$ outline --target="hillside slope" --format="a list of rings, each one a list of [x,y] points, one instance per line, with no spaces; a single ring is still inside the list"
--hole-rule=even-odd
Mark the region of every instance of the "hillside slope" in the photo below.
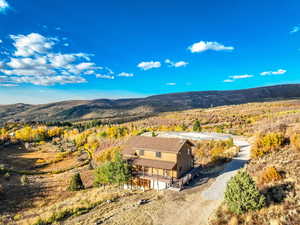
[[[0,123],[10,120],[35,121],[74,120],[90,119],[99,118],[97,119],[122,118],[131,119],[154,115],[161,112],[183,110],[197,108],[207,108],[213,106],[217,106],[274,100],[283,99],[296,98],[300,97],[300,84],[290,84],[286,85],[280,85],[230,91],[214,91],[192,92],[157,95],[144,98],[122,99],[114,100],[104,99],[73,101],[66,101],[48,104],[34,105],[19,104],[9,105],[0,105]]]

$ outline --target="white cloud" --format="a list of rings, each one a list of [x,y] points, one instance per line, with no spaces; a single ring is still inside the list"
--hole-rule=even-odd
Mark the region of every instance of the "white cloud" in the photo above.
[[[10,61],[6,64],[10,67],[14,69],[32,69],[38,67],[40,70],[41,68],[43,69],[47,68],[46,63],[47,65],[47,61],[46,57],[42,56],[41,57],[33,58],[10,58]]]
[[[260,75],[262,76],[271,75],[273,73],[270,71],[264,71],[266,72],[261,72]]]
[[[291,34],[296,33],[300,31],[300,26],[294,26],[291,30],[290,32]]]
[[[203,52],[208,50],[219,51],[225,51],[225,50],[229,51],[234,50],[234,47],[230,46],[224,46],[224,45],[217,42],[211,42],[202,41],[195,43],[187,48],[193,53]]]
[[[66,47],[70,46],[69,45],[69,43],[64,43],[63,45]]]
[[[285,74],[287,71],[283,69],[278,69],[280,70],[274,71],[273,70],[272,74],[277,75]]]
[[[166,59],[165,62],[167,64],[171,67],[183,67],[187,65],[188,65],[188,63],[184,61],[182,61],[174,62],[169,59]]]
[[[45,86],[49,85],[87,82],[83,75],[97,74],[98,70],[104,69],[102,67],[98,66],[93,62],[88,62],[93,55],[84,53],[68,53],[70,54],[57,53],[53,51],[53,46],[60,40],[52,38],[48,38],[36,33],[34,33],[27,35],[12,35],[10,36],[13,41],[13,45],[15,46],[14,57],[8,56],[8,58],[3,60],[7,63],[0,61],[0,73],[7,76],[1,76],[0,84],[15,84],[28,83]]]
[[[147,62],[142,62],[137,65],[137,67],[141,68],[143,70],[147,70],[155,68],[157,68],[161,67],[161,63],[158,61],[151,61]]]
[[[0,44],[3,43],[3,42],[0,38]]]
[[[52,53],[47,55],[52,66],[55,67],[63,67],[75,61],[76,60],[76,56],[73,54],[60,54],[62,53],[54,54]]]
[[[35,85],[48,86],[56,84],[60,84],[77,83],[83,83],[87,82],[84,78],[77,76],[68,76],[60,75],[58,76],[29,76],[15,77],[11,77],[10,80],[17,83],[30,83]]]
[[[234,80],[232,79],[226,79],[222,82],[229,83],[234,82]]]
[[[93,70],[87,70],[89,71],[85,71],[84,74],[89,75],[95,74],[95,71]]]
[[[84,63],[81,63],[75,66],[78,70],[87,70],[95,67],[95,63],[86,62],[82,62]]]
[[[133,77],[134,75],[135,74],[131,73],[122,72],[118,74],[118,76],[123,77]]]
[[[0,86],[5,87],[15,87],[20,85],[9,83],[0,83]]]
[[[230,76],[230,78],[235,79],[242,79],[249,78],[253,77],[253,75],[245,74],[243,75],[236,75]]]
[[[188,63],[183,61],[178,61],[180,62],[176,62],[174,66],[177,67],[182,67],[188,65]]]
[[[0,0],[0,13],[4,12],[10,7],[6,0]]]
[[[171,86],[175,86],[177,84],[175,83],[166,83],[166,85]]]
[[[14,54],[16,55],[14,56],[21,56],[26,57],[31,56],[37,54],[43,54],[48,52],[52,47],[55,43],[54,41],[58,39],[52,38],[47,38],[37,33],[30,33],[32,34],[24,35],[10,35],[10,38],[14,40],[15,41],[13,45],[15,46],[16,50]]]
[[[96,74],[97,79],[98,78],[107,79],[114,79],[115,77],[110,75],[100,74]]]
[[[1,72],[7,75],[25,76],[33,76],[54,75],[56,72],[53,70],[51,70],[42,68],[40,69],[21,69],[9,70],[5,70],[1,69],[0,72]]]
[[[260,74],[261,76],[276,75],[282,75],[286,73],[288,71],[283,69],[279,69],[276,71],[269,71],[261,72]]]

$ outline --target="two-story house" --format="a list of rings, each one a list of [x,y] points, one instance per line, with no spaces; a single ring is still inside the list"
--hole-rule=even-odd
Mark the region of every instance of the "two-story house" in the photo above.
[[[193,143],[188,140],[173,138],[146,137],[144,136],[136,136],[130,138],[125,147],[122,153],[124,159],[127,159],[129,163],[131,163],[133,167],[133,173],[134,177],[131,181],[131,185],[155,189],[164,189],[169,187],[180,179],[185,174],[193,168],[194,162],[192,151]]]

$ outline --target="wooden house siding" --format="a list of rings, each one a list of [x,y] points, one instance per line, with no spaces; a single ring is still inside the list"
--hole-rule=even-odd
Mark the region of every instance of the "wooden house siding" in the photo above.
[[[182,146],[182,147],[177,156],[177,169],[178,177],[182,176],[184,173],[188,171],[192,168],[193,168],[193,159],[191,146],[186,143]]]
[[[177,160],[177,155],[174,153],[161,152],[161,157],[156,157],[156,152],[154,151],[143,149],[136,149],[136,153],[139,157],[140,158],[147,159],[158,160],[165,161],[176,162]],[[142,155],[140,155],[140,150],[143,150],[144,154]]]

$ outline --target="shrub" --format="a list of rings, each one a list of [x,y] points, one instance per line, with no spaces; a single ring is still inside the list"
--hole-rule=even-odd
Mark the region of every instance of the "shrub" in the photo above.
[[[193,127],[193,131],[197,132],[201,132],[202,130],[201,125],[199,120],[196,120],[194,123]]]
[[[290,140],[292,146],[295,150],[300,151],[300,135],[299,133],[295,133],[291,135]]]
[[[94,184],[97,186],[97,185],[106,184],[119,184],[119,185],[127,182],[131,177],[131,167],[126,161],[121,158],[121,154],[118,152],[116,152],[113,161],[104,163],[101,166],[96,169],[95,176]]]
[[[222,147],[216,146],[218,147],[214,147],[211,151],[210,153],[212,158],[212,161],[217,161],[223,158],[224,158],[224,149]]]
[[[84,189],[84,186],[79,173],[77,173],[73,175],[70,182],[68,190],[69,189],[71,191],[76,191]]]
[[[281,176],[279,173],[276,169],[276,168],[272,166],[273,167],[268,167],[264,169],[258,178],[258,182],[261,184],[266,184],[271,182],[272,181],[277,181],[283,178]]]
[[[278,150],[284,145],[285,138],[284,138],[283,134],[279,133],[270,133],[263,135],[259,135],[256,139],[251,151],[251,157],[254,158],[258,158],[273,151]]]
[[[225,193],[225,201],[230,211],[236,214],[241,214],[251,210],[257,210],[262,208],[265,204],[265,198],[258,190],[254,181],[246,171],[242,170],[229,181]]]

